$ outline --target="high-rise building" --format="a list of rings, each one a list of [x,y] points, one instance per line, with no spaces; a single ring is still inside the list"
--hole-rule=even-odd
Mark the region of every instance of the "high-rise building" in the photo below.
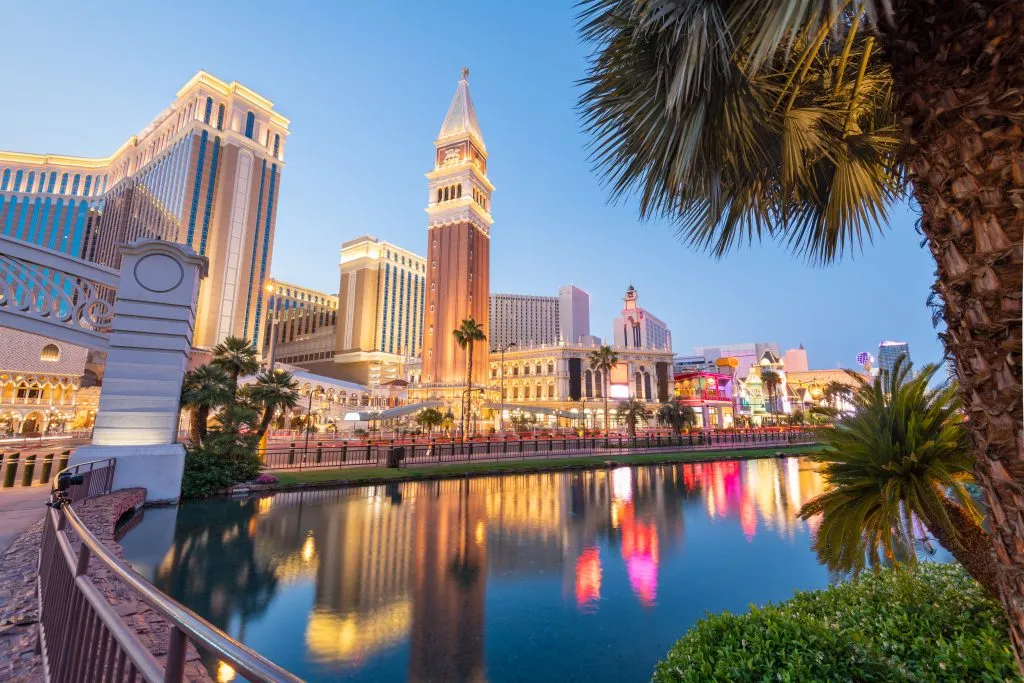
[[[338,305],[338,296],[322,292],[271,278],[267,280],[267,317],[262,336],[262,356],[269,361],[271,341],[273,339],[275,361],[307,368],[318,363],[330,363],[334,355],[335,328]]]
[[[777,342],[752,342],[748,343],[737,343],[722,345],[693,347],[695,354],[702,356],[709,361],[714,361],[720,358],[737,358],[736,377],[743,378],[747,377],[752,366],[757,364],[766,352],[770,351],[775,356],[781,356],[780,348]]]
[[[404,379],[401,368],[406,359],[420,355],[424,336],[424,310],[427,268],[426,260],[420,255],[369,235],[365,235],[342,244],[340,263],[339,312],[334,341],[334,369],[324,371],[337,377],[373,387],[395,379]]]
[[[521,346],[554,343],[559,340],[560,298],[554,297],[508,294],[492,294],[489,298],[489,347],[494,348],[502,348],[511,343]]]
[[[131,137],[108,158],[87,158],[55,155],[0,152],[0,233],[116,268],[120,262],[119,246],[143,238],[156,238],[186,244],[209,259],[209,275],[201,283],[193,344],[209,348],[231,334],[255,339],[261,329],[264,312],[264,281],[269,271],[288,120],[275,111],[272,102],[237,82],[226,83],[201,70],[179,90],[175,100],[137,135]]]
[[[615,319],[613,326],[615,345],[620,347],[656,350],[672,350],[671,333],[664,322],[638,305],[638,294],[631,284],[626,291],[624,298],[624,308],[619,318]]]
[[[491,195],[494,188],[487,177],[487,154],[468,86],[468,69],[464,69],[436,141],[434,169],[428,173],[428,201],[427,304],[422,366],[422,381],[426,388],[461,387],[466,379],[466,352],[457,343],[452,333],[464,319],[472,318],[487,331],[488,318],[490,230],[493,222],[490,212]],[[487,376],[486,362],[474,364],[473,383],[484,386]],[[473,356],[481,361],[488,355],[488,340],[473,343]],[[455,395],[453,390],[440,393]]]
[[[882,341],[879,343],[878,362],[879,371],[885,373],[890,372],[894,369],[896,362],[899,358],[904,357],[906,362],[910,362],[910,358],[909,343],[898,341]]]
[[[566,285],[559,288],[559,338],[568,343],[579,343],[582,338],[590,337],[590,308],[589,293],[573,285]]]

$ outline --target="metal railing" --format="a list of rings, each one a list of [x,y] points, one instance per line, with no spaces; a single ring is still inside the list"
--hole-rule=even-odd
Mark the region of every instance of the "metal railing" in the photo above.
[[[183,681],[189,641],[198,649],[231,666],[234,671],[252,681],[297,681],[301,680],[240,643],[187,608],[162,593],[138,575],[91,533],[65,499],[47,511],[40,551],[38,583],[40,650],[47,680],[60,682],[95,681],[146,681],[150,683]],[[165,661],[161,663],[125,624],[89,575],[89,564],[96,560],[113,576],[131,588],[140,600],[164,618],[170,626]],[[87,496],[90,491],[109,492],[113,481],[114,461],[97,461],[70,468],[90,480],[77,484]],[[69,531],[80,541],[76,552]]]
[[[393,440],[389,442],[355,443],[315,442],[307,448],[300,443],[259,452],[265,469],[343,468],[353,466],[388,466],[397,467],[424,464],[581,456],[586,455],[617,455],[637,453],[660,453],[713,450],[782,447],[815,443],[820,439],[814,430],[792,429],[782,432],[754,430],[748,431],[729,430],[703,431],[683,435],[641,434],[632,439],[622,434],[584,436],[580,437],[561,435],[480,440],[437,439],[424,442]]]
[[[91,461],[78,464],[63,470],[58,475],[58,482],[62,475],[66,476],[81,475],[81,482],[72,483],[64,492],[68,502],[74,503],[88,498],[112,492],[116,463],[116,459],[110,459]]]

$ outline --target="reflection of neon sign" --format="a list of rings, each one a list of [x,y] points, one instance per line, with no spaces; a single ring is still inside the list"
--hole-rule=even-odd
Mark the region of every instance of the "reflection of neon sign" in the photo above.
[[[613,499],[621,501],[630,501],[632,498],[632,486],[631,479],[632,473],[630,467],[621,467],[612,471],[612,493]]]
[[[581,608],[590,606],[597,602],[600,598],[602,570],[598,547],[588,547],[583,550],[577,560],[575,571],[575,589],[577,606]]]

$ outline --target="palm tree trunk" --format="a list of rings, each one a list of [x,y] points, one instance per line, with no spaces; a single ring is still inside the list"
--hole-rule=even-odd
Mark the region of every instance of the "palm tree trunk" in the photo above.
[[[893,23],[882,21],[886,50],[893,69],[897,114],[902,123],[908,168],[922,213],[921,228],[937,264],[937,290],[943,298],[948,330],[943,339],[956,360],[957,374],[975,450],[977,479],[985,491],[990,515],[1000,597],[1006,609],[1018,664],[1024,663],[1024,443],[1022,439],[1021,320],[1024,165],[1020,94],[1024,88],[1024,0],[950,0],[928,3],[912,0],[895,0]]]
[[[602,382],[604,385],[603,389],[604,407],[604,425],[606,440],[609,434],[609,425],[608,390],[609,386],[608,375],[610,367],[603,372]]]
[[[468,415],[467,402],[471,400],[472,388],[472,340],[466,345],[467,359],[467,368],[466,372],[467,390],[462,405],[462,439],[465,440],[467,435]]]
[[[273,418],[274,407],[268,405],[264,410],[257,432],[259,439],[262,439],[265,435]]]
[[[939,525],[926,521],[929,530],[935,537],[954,557],[974,579],[984,586],[995,596],[999,596],[998,569],[989,534],[957,504],[941,495],[942,507],[959,533],[959,537],[952,537]]]
[[[198,406],[194,408],[193,419],[194,436],[200,444],[205,440],[207,433],[207,425],[209,417],[210,406]]]

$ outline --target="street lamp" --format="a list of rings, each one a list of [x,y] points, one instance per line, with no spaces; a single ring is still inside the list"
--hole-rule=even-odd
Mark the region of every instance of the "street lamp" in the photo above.
[[[317,395],[321,394],[323,390],[318,386],[309,388],[308,401],[306,421],[305,426],[305,440],[303,454],[304,459],[308,451],[308,446],[311,423],[311,418],[312,402],[315,394]]]
[[[275,306],[275,300],[274,295],[275,289],[273,285],[269,283],[265,286],[268,293],[268,306],[271,312],[272,319],[271,324],[271,337],[270,342],[268,372],[274,372],[277,331],[277,306]]]
[[[517,346],[516,342],[510,342],[500,349],[492,349],[491,352],[500,351],[500,386],[499,409],[499,432],[503,433],[504,391],[504,355],[506,351],[512,347]]]

